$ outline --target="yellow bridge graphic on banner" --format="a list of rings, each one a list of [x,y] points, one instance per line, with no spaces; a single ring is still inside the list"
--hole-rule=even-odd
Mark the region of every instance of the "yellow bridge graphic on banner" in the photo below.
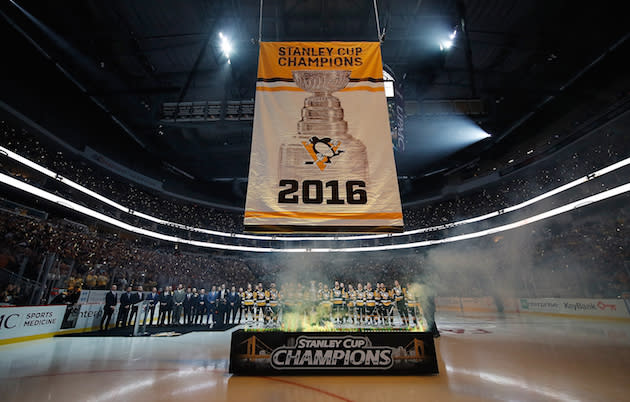
[[[404,349],[406,350],[408,354],[404,356],[395,356],[394,359],[397,360],[425,360],[425,354],[424,341],[414,338],[410,343],[406,345]]]
[[[256,337],[257,336],[253,336],[244,341],[240,345],[247,344],[246,349],[246,353],[239,355],[239,358],[246,359],[267,359],[271,356],[268,354],[263,354],[256,348],[260,349],[262,345],[263,351],[268,353],[272,350],[270,348]]]

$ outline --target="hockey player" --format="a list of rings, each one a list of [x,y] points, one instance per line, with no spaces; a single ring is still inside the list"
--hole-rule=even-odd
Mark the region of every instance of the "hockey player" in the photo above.
[[[349,284],[346,299],[346,320],[349,321],[351,320],[354,325],[356,323],[355,319],[356,315],[356,306],[357,294],[352,285],[353,284]]]
[[[418,322],[419,310],[420,307],[415,295],[414,295],[412,291],[408,288],[406,295],[406,299],[407,303],[408,311],[413,321],[413,326],[418,326]]]
[[[250,322],[254,320],[254,315],[255,293],[252,287],[251,283],[248,283],[243,295],[243,303],[245,319],[246,321]]]
[[[381,299],[381,317],[383,325],[387,325],[391,326],[393,321],[393,301],[390,293],[385,287],[384,283],[381,283],[381,287],[379,291]]]
[[[261,316],[265,322],[266,321],[265,316],[268,298],[266,292],[264,291],[262,283],[258,283],[255,293],[255,322],[259,322]]]
[[[331,292],[333,314],[333,318],[336,323],[341,323],[341,319],[343,312],[343,292],[338,281],[335,281],[334,287]]]
[[[279,307],[279,303],[280,295],[276,287],[275,283],[271,283],[269,289],[266,293],[268,297],[268,301],[267,312],[265,315],[265,322],[268,324],[272,322],[276,325],[278,324]]]
[[[358,322],[361,324],[363,324],[365,320],[365,292],[361,283],[358,283],[356,293],[356,311]]]
[[[375,308],[374,311],[375,321],[376,325],[381,324],[382,313],[381,294],[380,292],[381,288],[381,283],[377,282],[374,291]]]
[[[375,293],[370,282],[367,282],[365,289],[365,312],[368,324],[373,325],[376,323],[377,315],[376,311],[377,305],[376,307]]]
[[[403,326],[408,327],[409,325],[409,316],[405,298],[406,289],[401,287],[398,280],[395,280],[393,290],[394,299],[396,306],[396,308],[401,318]]]
[[[344,322],[348,322],[348,309],[347,304],[348,296],[347,291],[343,282],[340,282],[340,286],[342,293],[342,300],[343,300],[341,312],[341,321]]]

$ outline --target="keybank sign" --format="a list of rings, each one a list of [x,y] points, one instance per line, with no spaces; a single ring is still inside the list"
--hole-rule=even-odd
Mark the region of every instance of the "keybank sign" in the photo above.
[[[626,319],[630,318],[630,309],[626,308],[625,300],[621,299],[587,299],[583,298],[577,299],[539,298],[540,299],[520,298],[520,304],[521,312],[528,313],[549,313],[565,315],[575,315],[599,317],[613,317]]]

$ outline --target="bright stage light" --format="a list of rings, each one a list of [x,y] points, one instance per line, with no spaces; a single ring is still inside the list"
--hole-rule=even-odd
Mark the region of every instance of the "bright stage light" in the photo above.
[[[456,28],[448,35],[448,39],[440,39],[439,44],[440,50],[443,51],[450,49],[453,46],[455,38],[457,34],[457,28]]]
[[[219,35],[221,42],[220,44],[221,50],[226,58],[228,59],[228,64],[231,64],[230,57],[231,54],[233,49],[232,45],[229,39],[221,32],[219,32]]]
[[[229,58],[232,50],[232,46],[231,45],[227,40],[228,39],[224,39],[221,44],[221,48],[225,56]]]
[[[433,148],[438,151],[454,152],[491,136],[472,120],[466,116],[462,115],[451,115],[444,118],[434,120],[428,123],[424,129],[424,135],[428,136],[427,140],[431,142]],[[451,111],[445,105],[444,109],[436,109],[437,113],[441,110],[445,113]],[[411,131],[411,125],[409,130]]]
[[[473,124],[469,130],[471,130],[469,134],[471,138],[477,140],[477,141],[485,139],[491,137],[491,135],[490,134],[486,132],[478,126],[473,123]]]

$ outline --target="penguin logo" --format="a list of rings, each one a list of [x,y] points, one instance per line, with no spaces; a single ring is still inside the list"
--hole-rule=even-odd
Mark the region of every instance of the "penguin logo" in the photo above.
[[[316,164],[322,172],[323,172],[327,165],[331,163],[331,159],[338,156],[345,151],[338,149],[341,144],[338,140],[332,140],[329,138],[320,138],[313,136],[307,142],[301,142],[311,157],[313,161],[306,161],[305,164]]]

